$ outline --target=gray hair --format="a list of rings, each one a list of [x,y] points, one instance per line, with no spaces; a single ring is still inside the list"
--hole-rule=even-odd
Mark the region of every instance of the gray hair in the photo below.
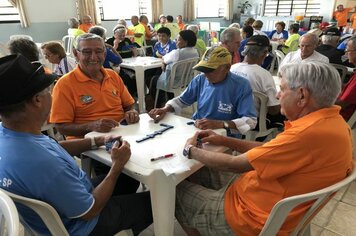
[[[88,33],[90,33],[98,35],[103,38],[105,38],[106,33],[107,31],[104,27],[100,26],[93,26],[89,29]]]
[[[263,47],[256,45],[246,45],[244,49],[241,53],[244,56],[248,56],[252,58],[258,58],[265,54],[268,49],[268,47]]]
[[[196,34],[198,34],[199,29],[197,25],[188,25],[187,28],[187,30],[191,30],[192,31]]]
[[[300,37],[299,44],[303,38],[309,38],[315,46],[317,46],[319,42],[319,37],[315,34],[311,33],[308,33],[304,34]]]
[[[351,45],[352,43],[352,48],[355,49],[356,49],[356,35],[353,36],[348,39],[348,42],[352,41],[350,42],[352,42]]]
[[[319,107],[319,108],[323,108],[332,106],[335,102],[341,90],[341,80],[340,76],[338,72],[334,67],[327,63],[314,61],[310,62],[304,62],[296,64],[288,64],[281,67],[278,73],[279,78],[284,78],[289,88],[293,90],[302,87],[306,88],[310,93]]]
[[[77,38],[76,43],[76,50],[80,50],[79,46],[81,41],[96,40],[101,42],[103,46],[104,49],[105,47],[105,43],[103,38],[98,35],[90,33],[86,33],[86,34],[79,35]]]
[[[233,23],[231,24],[227,27],[232,28],[233,27],[239,29],[241,28],[239,23]]]
[[[239,35],[240,37],[240,30],[236,28],[232,27],[231,28],[227,28],[223,31],[222,32],[220,36],[220,41],[223,43],[231,42],[234,39],[235,35]]]
[[[336,42],[338,42],[340,37],[339,36],[331,35],[323,35],[321,38],[322,43],[324,44],[331,45],[329,44],[333,45],[338,43]]]
[[[77,28],[79,24],[79,22],[77,18],[73,17],[69,19],[68,20],[68,24],[70,28]]]

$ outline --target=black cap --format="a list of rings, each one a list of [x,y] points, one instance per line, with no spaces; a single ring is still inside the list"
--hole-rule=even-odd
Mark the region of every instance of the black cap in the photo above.
[[[17,55],[11,55],[0,58],[0,107],[4,107],[12,105],[17,104],[27,99],[51,85],[58,76],[54,74],[46,74],[43,67],[41,63],[32,63],[23,56],[19,54]]]
[[[268,38],[269,37],[267,37],[263,35],[254,35],[252,36],[251,36],[248,40],[246,45],[251,46],[255,45],[258,46],[264,47],[268,47],[270,46],[270,42]]]
[[[327,27],[324,31],[323,35],[337,36],[341,36],[341,34],[338,28],[334,27]]]

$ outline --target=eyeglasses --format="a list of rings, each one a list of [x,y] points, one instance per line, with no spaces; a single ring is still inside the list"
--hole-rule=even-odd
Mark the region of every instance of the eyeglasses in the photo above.
[[[88,57],[92,55],[93,53],[98,56],[99,56],[105,53],[104,49],[91,50],[87,50],[85,49],[81,50],[77,49],[77,51],[81,53],[85,56]]]
[[[346,53],[354,51],[356,51],[356,49],[349,49],[351,50],[346,49],[345,52]]]

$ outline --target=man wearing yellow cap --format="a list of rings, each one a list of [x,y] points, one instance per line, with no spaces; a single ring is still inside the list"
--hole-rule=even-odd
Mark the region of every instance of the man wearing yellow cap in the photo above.
[[[167,102],[164,108],[154,109],[148,113],[154,120],[162,120],[167,112],[174,112],[179,113],[182,108],[189,106],[197,101],[197,110],[192,117],[195,121],[195,127],[202,129],[209,129],[224,128],[233,133],[239,133],[243,134],[255,127],[256,123],[256,112],[253,101],[252,90],[247,80],[230,72],[231,60],[231,55],[227,49],[219,46],[207,50],[202,59],[194,68],[202,73],[194,78],[183,93],[179,96]]]

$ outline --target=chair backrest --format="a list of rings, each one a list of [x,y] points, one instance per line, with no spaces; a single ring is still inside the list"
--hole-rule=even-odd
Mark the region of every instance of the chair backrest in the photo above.
[[[20,233],[20,229],[21,223],[20,225],[19,217],[16,206],[12,200],[4,191],[0,190],[0,236],[18,236]]]
[[[65,51],[68,56],[72,54],[74,43],[75,37],[70,35],[67,35],[63,37],[62,40]]]
[[[299,235],[303,235],[306,229],[310,230],[309,224],[312,219],[325,205],[334,195],[335,193],[343,187],[349,184],[356,179],[356,164],[354,161],[353,167],[353,171],[344,179],[337,183],[323,189],[309,193],[299,195],[286,198],[281,200],[275,204],[259,236],[264,236],[277,235],[280,229],[291,210],[297,206],[310,201],[314,201],[314,202],[304,216],[295,229],[291,232],[291,236]]]
[[[168,80],[168,92],[173,92],[176,90],[181,90],[185,88],[195,76],[195,72],[192,68],[199,62],[199,58],[189,58],[191,59],[182,60],[174,63],[171,70],[171,73]]]
[[[10,36],[10,40],[15,40],[21,38],[25,38],[30,40],[33,41],[33,40],[32,36],[28,35],[23,35],[19,34],[17,35],[12,35]]]
[[[277,58],[278,68],[281,64],[281,63],[285,57],[285,55],[282,51],[278,50],[275,50],[275,54]]]
[[[348,72],[348,70],[346,66],[338,64],[330,63],[334,68],[336,68],[340,75],[342,83],[345,83],[345,79]]]
[[[24,205],[30,208],[37,213],[45,224],[47,228],[48,228],[52,235],[56,236],[69,235],[69,234],[63,224],[57,212],[53,207],[46,203],[42,201],[37,200],[21,196],[3,190],[15,203],[19,203]]]
[[[356,112],[355,110],[353,114],[347,122],[351,129],[352,129],[356,128]]]
[[[267,95],[264,94],[257,91],[253,91],[253,95],[255,103],[259,108],[258,121],[258,131],[254,131],[252,130],[248,131],[245,135],[247,140],[254,140],[259,137],[263,137],[268,135],[277,133],[278,129],[277,128],[273,128],[267,129],[266,119],[267,113],[267,105],[268,99]]]

